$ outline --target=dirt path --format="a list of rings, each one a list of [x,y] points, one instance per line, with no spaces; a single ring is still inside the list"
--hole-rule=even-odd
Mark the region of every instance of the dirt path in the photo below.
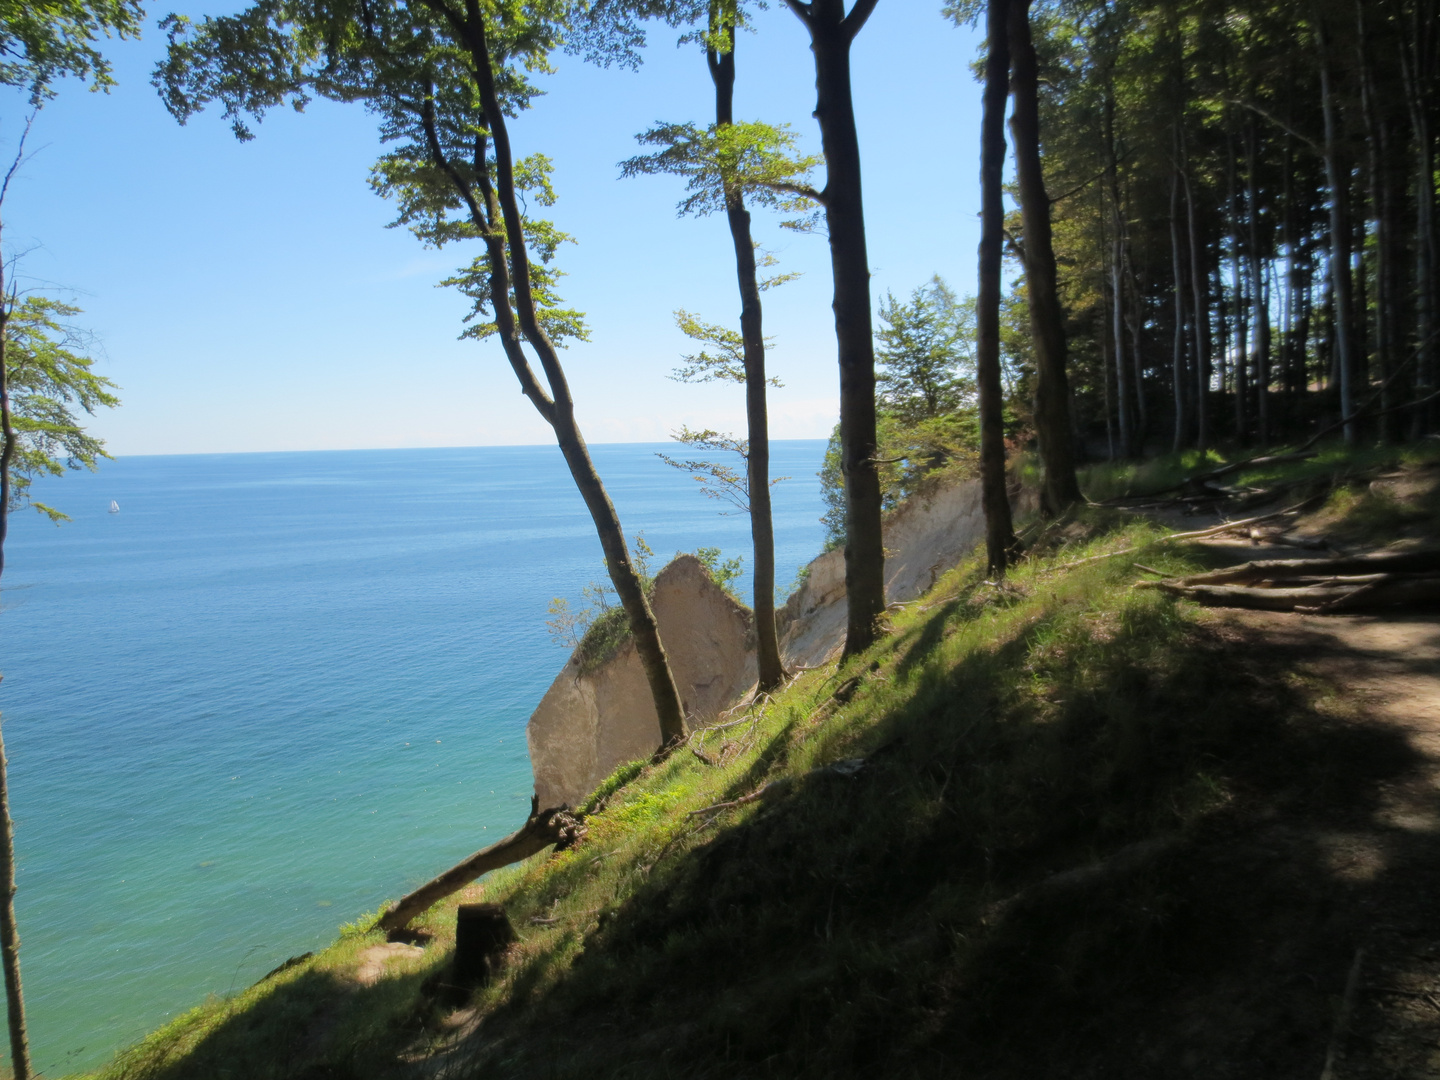
[[[1284,669],[1319,678],[1334,690],[1334,707],[1358,726],[1374,726],[1400,734],[1414,756],[1402,779],[1378,783],[1363,801],[1331,812],[1325,807],[1283,827],[1303,833],[1307,852],[1323,847],[1346,925],[1346,947],[1362,951],[1350,1022],[1334,1032],[1330,1080],[1440,1077],[1440,617],[1309,616],[1249,611],[1224,611],[1215,616],[1242,647],[1275,652]],[[1338,1017],[1344,996],[1343,987],[1326,986],[1332,1014]]]

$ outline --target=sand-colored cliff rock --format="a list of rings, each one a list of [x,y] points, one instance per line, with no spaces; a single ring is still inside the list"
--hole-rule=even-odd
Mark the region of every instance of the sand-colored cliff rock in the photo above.
[[[621,763],[650,756],[660,744],[659,722],[634,643],[627,641],[614,656],[592,672],[583,673],[572,655],[530,719],[526,733],[541,806],[576,805]],[[715,585],[697,558],[684,554],[667,565],[656,578],[652,602],[660,633],[691,725],[707,722],[756,682],[752,614]]]
[[[527,731],[540,805],[577,804],[620,764],[651,755],[660,743],[658,722],[637,654],[628,642],[616,656],[592,673],[582,674],[572,656],[532,716]],[[706,723],[749,691],[757,679],[751,614],[713,584],[696,558],[682,555],[659,574],[653,603],[661,634],[692,725]],[[934,486],[912,497],[885,518],[887,601],[913,601],[984,539],[984,520],[979,481]],[[832,550],[810,562],[806,580],[776,616],[786,668],[817,666],[843,645],[847,617],[843,550]]]

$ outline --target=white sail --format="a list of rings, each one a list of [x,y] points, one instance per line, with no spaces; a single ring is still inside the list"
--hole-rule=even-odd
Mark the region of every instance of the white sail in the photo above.
[[[120,508],[115,500],[111,500],[109,507],[109,513],[118,513]]]

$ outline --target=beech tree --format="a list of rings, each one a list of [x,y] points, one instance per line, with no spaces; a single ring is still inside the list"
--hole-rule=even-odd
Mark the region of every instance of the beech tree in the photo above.
[[[1041,503],[1046,514],[1057,515],[1082,498],[1076,477],[1071,428],[1064,317],[1060,300],[1050,218],[1050,198],[1045,187],[1040,146],[1038,62],[1031,35],[1029,11],[1031,0],[1010,0],[1008,7],[1012,106],[1011,128],[1014,141],[1017,181],[1023,225],[1023,259],[1036,364],[1035,425],[1043,467]]]
[[[797,153],[793,133],[757,122],[736,122],[734,114],[736,32],[744,17],[736,0],[712,0],[707,7],[702,39],[708,71],[715,90],[715,123],[704,130],[688,124],[661,124],[638,137],[642,143],[663,147],[658,152],[630,159],[621,166],[625,175],[668,173],[687,178],[689,194],[680,204],[680,212],[701,216],[724,212],[730,232],[740,299],[739,371],[746,393],[747,435],[744,452],[747,473],[746,500],[751,523],[754,558],[753,609],[756,617],[758,688],[763,692],[775,689],[785,680],[775,624],[775,568],[769,468],[766,350],[761,292],[779,279],[761,279],[747,201],[800,214],[808,211],[814,191],[807,184],[816,159]],[[683,8],[669,11],[673,22],[683,15]],[[713,377],[714,365],[697,378]]]
[[[554,256],[567,237],[548,222],[521,211],[522,194],[541,207],[554,203],[549,162],[541,155],[515,160],[507,126],[537,92],[525,72],[546,69],[547,58],[576,28],[576,10],[563,0],[319,0],[262,0],[236,17],[207,18],[197,26],[180,16],[169,16],[170,50],[154,77],[167,106],[181,123],[213,101],[220,103],[241,139],[252,134],[245,121],[283,103],[302,109],[311,94],[363,103],[382,119],[382,138],[395,146],[377,162],[372,180],[378,192],[397,201],[400,221],[431,247],[478,240],[481,252],[450,281],[474,300],[469,336],[497,338],[524,394],[551,428],[599,536],[612,582],[626,614],[660,722],[662,748],[684,737],[684,709],[643,584],[633,565],[617,513],[596,470],[574,414],[574,403],[558,351],[566,338],[584,334],[580,313],[560,307]],[[591,27],[586,48],[614,53],[628,47],[623,33],[606,40]],[[525,346],[539,363],[538,375]]]
[[[992,574],[1003,575],[1016,545],[1006,484],[1000,349],[1000,314],[1004,231],[1003,170],[1006,149],[1004,127],[1010,65],[1009,46],[1009,0],[988,0],[986,15],[986,50],[981,140],[981,236],[978,253],[978,287],[976,307],[976,362],[980,420],[980,457],[988,568]]]
[[[840,456],[845,495],[845,576],[848,612],[844,656],[864,651],[876,640],[885,606],[884,554],[881,525],[882,489],[877,463],[877,419],[875,395],[875,365],[860,160],[850,78],[850,47],[879,0],[856,0],[847,14],[843,0],[784,0],[809,33],[816,74],[816,118],[820,128],[827,184],[813,196],[823,207],[834,283],[833,311],[836,330],[840,384]]]

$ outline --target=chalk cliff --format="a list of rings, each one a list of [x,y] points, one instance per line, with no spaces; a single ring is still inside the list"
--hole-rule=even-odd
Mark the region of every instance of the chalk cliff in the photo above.
[[[659,726],[637,653],[629,642],[596,670],[583,674],[574,655],[561,671],[529,721],[527,735],[540,806],[576,805],[621,763],[649,756],[659,744]],[[711,582],[702,565],[692,556],[680,556],[658,574],[652,603],[691,726],[708,723],[752,688],[756,678],[752,615]],[[920,596],[984,538],[984,522],[979,481],[963,481],[918,493],[887,516],[884,525],[887,600],[902,603]],[[846,615],[843,551],[832,550],[811,561],[805,581],[776,616],[785,666],[817,666],[843,644]]]

